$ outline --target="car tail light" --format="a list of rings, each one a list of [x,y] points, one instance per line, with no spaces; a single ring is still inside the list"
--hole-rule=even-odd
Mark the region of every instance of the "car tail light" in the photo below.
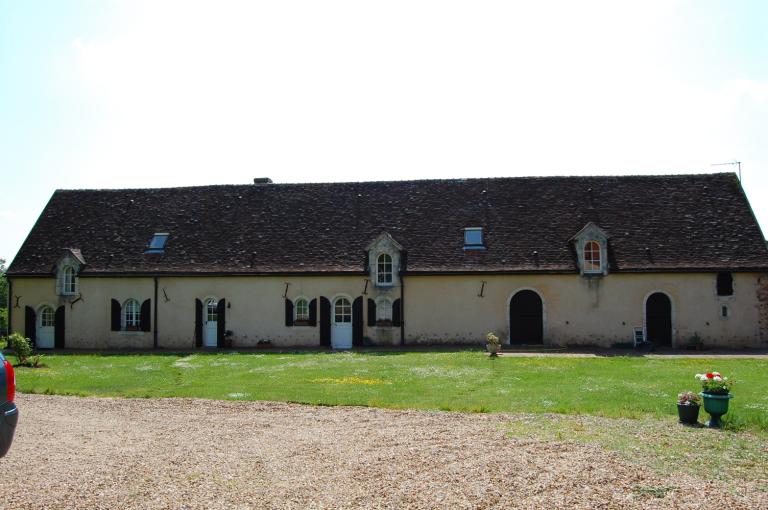
[[[6,400],[11,402],[15,400],[16,382],[15,375],[13,367],[9,361],[4,360],[4,364],[6,377]]]

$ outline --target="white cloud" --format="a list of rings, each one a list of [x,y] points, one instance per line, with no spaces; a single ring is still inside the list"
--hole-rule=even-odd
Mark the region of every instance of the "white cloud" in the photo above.
[[[148,186],[247,181],[254,176],[270,176],[280,181],[343,180],[490,175],[710,171],[710,164],[742,157],[753,148],[736,124],[748,109],[765,113],[768,83],[728,76],[720,82],[705,82],[686,75],[685,48],[677,43],[686,20],[682,7],[663,2],[638,5],[613,3],[533,3],[393,2],[377,4],[354,2],[303,2],[198,4],[153,2],[124,4],[116,29],[107,34],[82,36],[72,44],[81,94],[101,111],[97,130],[89,135],[87,163],[75,171],[103,186]]]

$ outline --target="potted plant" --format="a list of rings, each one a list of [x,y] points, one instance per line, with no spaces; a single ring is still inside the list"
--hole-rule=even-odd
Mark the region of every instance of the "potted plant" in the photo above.
[[[686,391],[678,394],[678,400],[677,402],[679,421],[684,424],[697,424],[699,412],[702,400],[700,396],[694,392],[690,391]]]
[[[718,372],[710,372],[703,374],[696,374],[695,378],[701,382],[703,391],[699,394],[703,397],[705,411],[710,414],[711,419],[707,422],[707,426],[714,428],[719,428],[721,424],[720,420],[721,416],[727,413],[730,399],[734,397],[730,392],[732,383],[728,378],[723,376]]]
[[[489,352],[491,357],[496,357],[501,348],[501,343],[499,338],[493,332],[489,332],[486,337],[487,341],[487,351]]]
[[[687,350],[703,350],[703,342],[702,338],[697,333],[693,333],[695,334],[688,339]]]

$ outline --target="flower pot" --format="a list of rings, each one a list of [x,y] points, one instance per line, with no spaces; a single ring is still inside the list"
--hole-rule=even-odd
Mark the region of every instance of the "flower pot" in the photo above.
[[[499,351],[500,351],[500,345],[498,344],[494,344],[488,343],[486,347],[491,356],[497,356]]]
[[[679,422],[685,424],[697,424],[700,407],[699,405],[691,405],[677,404],[678,410]]]
[[[703,398],[705,411],[710,414],[711,419],[707,422],[707,426],[714,428],[718,428],[722,426],[720,420],[721,416],[727,413],[729,405],[729,400],[734,397],[730,393],[722,395],[701,392],[700,394]]]

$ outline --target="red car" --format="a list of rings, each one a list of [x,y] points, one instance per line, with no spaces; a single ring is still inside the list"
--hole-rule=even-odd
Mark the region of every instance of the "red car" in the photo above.
[[[14,401],[15,399],[16,383],[14,369],[10,362],[9,363],[0,352],[0,403],[0,444],[0,457],[4,456],[10,448],[13,438],[19,415],[18,409]]]

